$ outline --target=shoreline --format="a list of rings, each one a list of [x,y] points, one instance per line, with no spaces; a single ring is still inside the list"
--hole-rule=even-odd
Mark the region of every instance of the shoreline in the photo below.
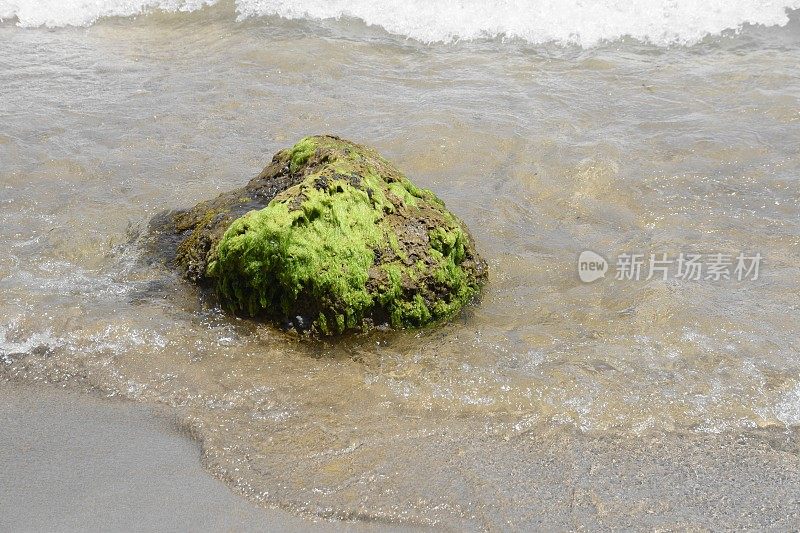
[[[5,430],[0,437],[0,530],[108,530],[345,531],[414,529],[402,525],[328,521],[297,516],[282,510],[261,508],[235,493],[201,467],[199,445],[156,407],[104,400],[74,391],[6,382],[0,383],[0,424]],[[503,475],[486,480],[480,506],[467,510],[469,515],[437,527],[461,527],[478,530],[502,524],[513,529],[533,527],[567,529],[585,526],[604,528],[778,528],[800,523],[800,434],[777,429],[714,434],[662,433],[645,436],[595,436],[556,430],[529,436],[522,455],[513,459],[516,475],[535,481],[528,508],[508,508],[513,492],[513,480]],[[468,470],[489,457],[503,457],[502,451],[486,441],[483,457],[456,455],[451,467]]]
[[[72,391],[0,381],[0,449],[0,530],[12,531],[35,530],[108,530],[165,531],[205,530],[246,531],[360,531],[365,527],[358,524],[335,523],[299,517],[283,510],[262,508],[237,495],[201,467],[199,445],[155,409],[125,401],[109,401]]]

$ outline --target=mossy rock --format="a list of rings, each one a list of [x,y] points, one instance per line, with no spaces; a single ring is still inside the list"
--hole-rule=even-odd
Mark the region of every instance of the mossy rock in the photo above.
[[[420,189],[372,149],[332,136],[315,136],[302,139],[294,147],[278,152],[261,174],[239,189],[166,218],[160,232],[173,238],[167,240],[177,246],[173,262],[187,279],[212,285],[224,307],[238,314],[269,318],[289,327],[324,335],[389,326],[396,328],[419,327],[454,316],[476,294],[487,277],[487,265],[476,251],[473,239],[462,222],[431,191]]]

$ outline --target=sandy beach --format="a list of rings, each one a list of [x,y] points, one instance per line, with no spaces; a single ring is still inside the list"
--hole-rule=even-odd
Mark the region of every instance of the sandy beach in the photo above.
[[[366,527],[302,519],[284,511],[260,508],[231,492],[228,487],[213,478],[201,467],[199,446],[179,429],[165,412],[122,401],[104,401],[94,397],[41,386],[25,387],[3,382],[0,386],[0,488],[0,530],[7,531],[308,531],[363,531]]]
[[[284,511],[260,508],[239,497],[201,468],[199,447],[178,429],[162,410],[153,410],[127,402],[102,400],[57,389],[3,384],[0,388],[0,448],[0,529],[10,531],[187,531],[321,531],[424,530],[429,528],[394,525],[335,522],[299,518]],[[499,524],[511,529],[583,530],[647,529],[652,530],[756,529],[787,530],[800,521],[800,436],[796,432],[764,431],[721,435],[652,435],[641,438],[590,438],[574,433],[529,436],[524,454],[498,463],[490,458],[505,455],[488,442],[482,443],[483,455],[455,453],[452,468],[478,468],[480,463],[491,462],[496,476],[481,483],[481,493],[466,525],[475,531]],[[517,484],[524,482],[534,505],[509,514]]]

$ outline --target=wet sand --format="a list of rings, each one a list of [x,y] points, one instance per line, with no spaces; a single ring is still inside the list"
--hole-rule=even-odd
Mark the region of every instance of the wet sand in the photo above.
[[[5,531],[296,531],[360,530],[355,525],[338,525],[299,518],[283,511],[262,509],[237,496],[201,468],[199,446],[184,435],[165,416],[156,416],[146,407],[122,401],[112,402],[51,388],[32,388],[0,383],[0,530]]]
[[[475,507],[465,510],[464,523],[438,523],[436,528],[464,527],[476,531],[500,526],[515,529],[541,528],[561,530],[648,529],[794,529],[800,525],[800,437],[796,432],[766,431],[732,434],[660,434],[643,437],[591,437],[574,432],[553,431],[524,437],[524,446],[513,446],[519,453],[512,455],[495,441],[477,442],[454,451],[450,464],[438,466],[453,473],[453,481],[465,471],[495,471],[494,475],[481,481]],[[0,450],[0,530],[257,531],[358,530],[375,529],[364,523],[312,521],[282,511],[262,509],[237,496],[201,468],[199,448],[163,415],[139,405],[104,400],[56,389],[2,384],[0,388]],[[413,480],[417,470],[427,468],[424,448],[417,464],[408,466]],[[513,500],[522,484],[528,493],[523,506]],[[463,451],[482,449],[480,455]],[[382,524],[381,530],[398,525]]]

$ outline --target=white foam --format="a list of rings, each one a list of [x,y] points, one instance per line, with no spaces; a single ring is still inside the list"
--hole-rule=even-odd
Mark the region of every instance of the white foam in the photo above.
[[[800,382],[793,389],[786,393],[779,404],[775,408],[775,414],[776,418],[788,426],[791,426],[800,424]]]
[[[101,18],[118,16],[125,17],[138,15],[156,9],[168,11],[193,11],[214,3],[218,0],[0,0],[0,20],[7,20],[16,17],[20,27],[37,27],[86,26],[92,24]]]
[[[15,340],[9,339],[9,335],[13,336],[16,331],[17,325],[19,321],[19,316],[5,325],[0,325],[0,363],[11,363],[10,354],[21,353],[27,354],[39,346],[45,346],[51,348],[61,346],[64,344],[62,340],[54,336],[52,332],[49,328],[43,331],[35,333],[23,339]]]
[[[800,0],[328,0],[234,0],[239,19],[271,15],[289,18],[332,19],[357,18],[369,25],[379,26],[392,33],[428,43],[501,37],[522,39],[532,43],[552,42],[588,46],[629,37],[659,45],[693,44],[708,36],[741,29],[743,25],[784,26],[788,21],[787,9],[800,9]],[[155,9],[174,11],[193,11],[218,0],[0,0],[0,18],[17,18],[19,26],[30,27],[43,26],[88,25],[102,17],[135,15]]]
[[[743,24],[784,25],[788,22],[786,8],[800,8],[799,0],[599,0],[394,0],[386,1],[364,0],[238,0],[237,5],[241,16],[276,15],[288,18],[339,18],[345,16],[358,18],[371,25],[378,25],[392,33],[408,36],[424,42],[431,42],[494,37],[520,38],[532,43],[555,42],[591,46],[603,41],[612,41],[627,36],[661,45],[695,43],[707,36],[741,28]]]

